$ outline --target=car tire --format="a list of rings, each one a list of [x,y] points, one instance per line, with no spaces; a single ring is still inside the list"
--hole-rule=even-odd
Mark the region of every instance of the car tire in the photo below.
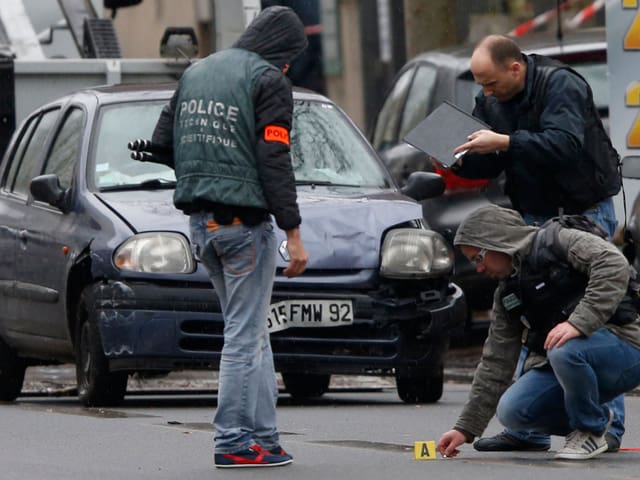
[[[411,404],[432,403],[437,402],[441,397],[443,392],[444,376],[444,370],[441,366],[437,371],[427,371],[420,369],[399,369],[396,373],[396,383],[398,395],[403,402]]]
[[[17,356],[15,352],[0,338],[0,401],[14,401],[20,393],[23,385],[26,367],[26,362]]]
[[[100,335],[96,321],[97,317],[92,291],[92,287],[88,287],[81,296],[77,311],[75,351],[76,361],[76,374],[78,393],[78,397],[85,406],[113,406],[122,403],[126,390],[128,374],[124,372],[110,372],[108,366],[108,361],[104,353]]]
[[[282,375],[284,384],[287,391],[294,399],[302,399],[319,398],[327,391],[329,386],[331,375],[292,373],[283,373]]]

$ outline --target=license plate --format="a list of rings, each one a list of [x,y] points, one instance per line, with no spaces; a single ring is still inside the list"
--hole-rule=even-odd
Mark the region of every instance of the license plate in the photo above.
[[[275,332],[294,327],[335,327],[353,324],[353,305],[351,300],[284,300],[270,305],[268,320],[268,328],[270,332]]]

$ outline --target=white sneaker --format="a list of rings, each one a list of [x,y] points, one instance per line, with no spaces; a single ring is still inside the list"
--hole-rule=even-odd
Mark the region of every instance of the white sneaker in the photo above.
[[[584,460],[592,458],[608,450],[608,445],[605,436],[613,420],[613,413],[610,409],[609,414],[609,420],[602,435],[598,436],[590,432],[586,432],[578,430],[571,432],[566,438],[565,446],[555,454],[555,459]]]

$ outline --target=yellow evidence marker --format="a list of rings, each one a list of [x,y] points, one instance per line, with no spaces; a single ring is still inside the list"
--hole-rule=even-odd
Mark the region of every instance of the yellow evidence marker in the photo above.
[[[432,460],[436,459],[436,446],[435,441],[415,441],[414,444],[414,460]]]

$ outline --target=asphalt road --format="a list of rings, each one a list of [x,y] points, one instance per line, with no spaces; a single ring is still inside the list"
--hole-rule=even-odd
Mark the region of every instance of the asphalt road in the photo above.
[[[623,451],[583,462],[555,461],[552,452],[536,453],[504,453],[480,454],[466,444],[460,457],[453,459],[414,460],[413,442],[435,440],[452,425],[468,394],[469,385],[448,382],[441,402],[431,405],[407,405],[399,401],[393,387],[335,388],[318,401],[297,405],[285,394],[280,395],[278,411],[282,445],[296,458],[292,466],[267,469],[218,470],[213,467],[211,418],[215,407],[215,397],[212,393],[180,395],[134,393],[126,397],[124,405],[113,409],[83,409],[74,397],[21,396],[16,403],[0,405],[0,476],[1,480],[160,479],[200,480],[208,478],[239,478],[324,480],[329,479],[450,479],[534,480],[639,479],[640,451]],[[623,443],[624,448],[640,447],[640,397],[632,396],[627,399],[628,431]],[[497,432],[500,428],[495,419],[488,428],[489,433]],[[553,450],[562,446],[562,439],[553,437]]]
[[[281,393],[278,406],[282,445],[296,458],[292,466],[268,469],[217,470],[213,466],[212,417],[215,406],[215,372],[177,372],[165,377],[129,379],[129,392],[122,407],[110,409],[88,409],[81,407],[76,396],[73,366],[29,368],[22,396],[14,403],[0,405],[0,480],[159,479],[247,478],[324,480],[329,479],[457,479],[534,480],[640,479],[640,396],[627,395],[627,430],[622,447],[626,450],[584,462],[555,461],[552,453],[478,453],[468,444],[459,458],[451,459],[415,460],[413,450],[415,441],[437,441],[442,432],[450,428],[467,398],[471,376],[480,354],[480,346],[451,349],[445,371],[446,383],[443,397],[438,403],[430,405],[406,405],[398,399],[392,379],[377,377],[333,377],[330,392],[317,401],[297,404],[286,393]],[[489,435],[502,429],[495,418],[486,431]],[[554,436],[552,450],[562,447],[562,439]]]

